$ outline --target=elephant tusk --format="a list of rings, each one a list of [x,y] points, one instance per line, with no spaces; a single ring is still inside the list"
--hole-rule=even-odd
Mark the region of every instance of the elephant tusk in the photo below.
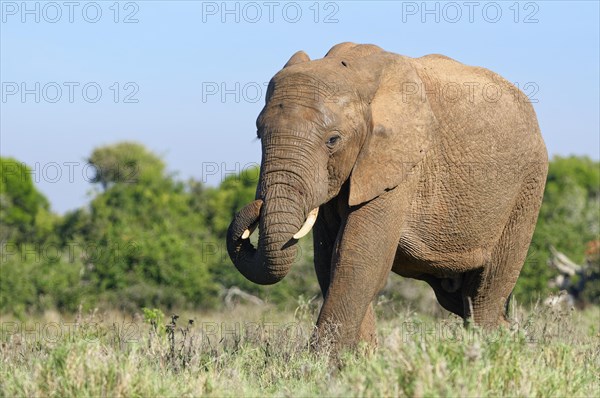
[[[297,240],[298,240],[305,236],[305,235],[309,233],[313,226],[316,221],[319,209],[318,207],[317,207],[310,212],[305,222],[298,232],[292,237]]]
[[[257,222],[253,224],[250,227],[244,231],[241,237],[242,240],[248,239],[250,236],[254,231],[258,225],[258,222]]]

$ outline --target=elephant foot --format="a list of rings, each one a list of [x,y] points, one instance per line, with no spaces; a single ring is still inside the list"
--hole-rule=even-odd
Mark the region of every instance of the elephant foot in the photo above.
[[[376,322],[374,312],[372,305],[369,307],[361,324],[359,334],[359,342],[364,342],[372,350],[376,349],[378,344],[376,328]]]
[[[340,332],[339,325],[328,323],[324,325],[317,325],[310,339],[310,350],[314,352],[324,353],[329,353],[336,352],[340,344]]]
[[[326,353],[335,356],[343,349],[358,350],[364,353],[370,353],[374,352],[378,345],[376,327],[374,313],[370,307],[362,322],[360,328],[353,336],[343,335],[341,325],[328,323],[323,325],[318,325],[311,337],[310,342],[310,349],[315,352]]]

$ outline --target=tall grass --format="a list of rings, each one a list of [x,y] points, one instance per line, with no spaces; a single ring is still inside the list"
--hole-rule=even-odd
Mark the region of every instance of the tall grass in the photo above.
[[[531,311],[513,308],[513,329],[487,333],[472,327],[465,329],[459,319],[451,317],[437,319],[408,312],[399,314],[379,316],[379,345],[376,351],[345,352],[334,362],[326,352],[314,353],[307,346],[316,310],[316,303],[305,302],[295,311],[282,313],[270,307],[255,308],[241,307],[224,313],[182,314],[177,318],[145,315],[127,316],[117,313],[90,313],[68,318],[53,313],[23,322],[3,318],[0,357],[0,396],[323,396],[521,396],[587,397],[600,395],[599,311],[597,307],[580,312],[559,308],[536,307]]]

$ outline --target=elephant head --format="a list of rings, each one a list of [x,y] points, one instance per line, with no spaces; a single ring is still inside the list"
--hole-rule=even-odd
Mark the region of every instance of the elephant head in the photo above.
[[[228,252],[234,264],[247,279],[260,284],[272,284],[281,280],[289,271],[296,255],[296,241],[309,231],[317,216],[319,206],[337,196],[344,184],[349,184],[348,206],[358,206],[399,185],[408,177],[411,168],[423,158],[430,147],[436,120],[426,97],[415,93],[415,88],[423,88],[422,80],[409,58],[386,52],[377,46],[342,43],[332,48],[323,59],[311,61],[303,51],[297,52],[269,83],[265,105],[257,120],[257,134],[262,144],[261,172],[255,200],[237,213],[228,230],[227,241]],[[257,225],[259,229],[258,248],[254,247],[247,238]]]

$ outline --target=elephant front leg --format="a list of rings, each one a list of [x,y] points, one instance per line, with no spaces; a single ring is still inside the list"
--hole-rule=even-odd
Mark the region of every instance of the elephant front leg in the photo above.
[[[348,217],[347,205],[339,205],[337,199],[321,206],[318,218],[313,230],[314,246],[314,261],[315,269],[319,284],[321,288],[323,298],[325,299],[331,282],[331,274],[333,251],[337,244],[337,240],[344,225],[342,225],[342,217],[344,220]],[[370,305],[361,323],[359,334],[359,341],[365,341],[374,347],[376,343],[375,317],[372,304]],[[342,201],[347,204],[347,197],[342,197]],[[319,341],[314,340],[313,345]],[[318,338],[315,334],[314,338]]]
[[[376,343],[375,320],[372,304],[375,297],[384,286],[391,268],[399,240],[401,225],[400,219],[402,206],[398,206],[397,190],[391,190],[370,202],[351,210],[337,240],[334,250],[329,285],[317,323],[317,335],[319,340],[333,341],[335,346],[355,346],[361,339],[371,343]]]
[[[368,306],[365,316],[364,316],[359,329],[358,340],[360,342],[365,342],[372,347],[376,347],[378,343],[377,338],[376,324],[376,320],[372,301]]]

